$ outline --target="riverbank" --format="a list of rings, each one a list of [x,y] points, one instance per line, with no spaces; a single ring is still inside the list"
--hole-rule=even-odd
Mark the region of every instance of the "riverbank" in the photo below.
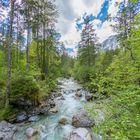
[[[83,138],[87,140],[93,140],[93,138],[92,134],[90,130],[91,127],[94,126],[94,120],[90,119],[87,114],[84,110],[84,105],[85,105],[87,101],[87,96],[89,99],[89,93],[83,89],[82,88],[77,82],[72,79],[59,79],[58,84],[59,82],[59,85],[56,92],[53,92],[49,98],[51,100],[53,100],[53,106],[50,106],[49,113],[41,115],[38,115],[35,119],[35,120],[30,122],[28,121],[21,123],[16,124],[16,128],[17,128],[12,139],[15,140],[27,140],[30,138],[38,140],[67,140],[74,140],[75,136],[77,139],[75,140],[79,140]]]
[[[139,114],[140,110],[138,106],[140,100],[140,94],[139,96],[140,91],[139,89],[135,90],[129,89],[128,90],[120,91],[118,91],[118,95],[115,95],[115,94],[107,98],[98,98],[95,100],[86,104],[86,108],[92,119],[93,117],[95,121],[95,125],[96,126],[92,127],[92,132],[97,133],[95,134],[100,134],[101,137],[106,140],[107,139],[111,139],[116,140],[120,139],[125,140],[130,140],[134,139],[138,140],[140,137],[139,131],[140,129],[140,116]],[[137,102],[133,103],[135,99],[135,101]]]

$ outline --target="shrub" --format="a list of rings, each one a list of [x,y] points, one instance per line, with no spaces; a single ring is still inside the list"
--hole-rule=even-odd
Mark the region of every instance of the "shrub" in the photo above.
[[[15,118],[16,114],[16,112],[13,108],[9,107],[8,108],[4,108],[0,109],[0,121],[3,120],[11,121]]]
[[[10,99],[13,101],[18,100],[20,98],[28,99],[33,101],[37,100],[39,92],[39,88],[36,83],[37,82],[33,81],[33,79],[29,77],[19,77],[19,78],[12,81],[11,90],[11,94]]]

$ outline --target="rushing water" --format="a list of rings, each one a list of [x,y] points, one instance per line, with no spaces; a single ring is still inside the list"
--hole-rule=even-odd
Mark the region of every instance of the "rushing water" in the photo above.
[[[34,140],[67,140],[68,137],[71,131],[74,129],[71,123],[73,115],[79,112],[83,109],[83,104],[85,100],[84,95],[82,98],[78,99],[75,98],[75,94],[77,89],[81,88],[79,84],[78,84],[72,79],[62,79],[59,81],[63,84],[61,86],[60,84],[61,92],[66,100],[58,100],[57,98],[55,99],[57,103],[59,112],[55,114],[50,116],[45,116],[41,117],[39,121],[34,123],[26,124],[23,125],[18,127],[18,131],[16,133],[14,137],[14,140],[28,140],[28,139],[25,134],[26,129],[30,127],[32,127],[40,130],[40,133],[36,136],[31,139]],[[67,118],[67,119],[69,123],[65,125],[62,125],[58,124],[58,123],[61,118]]]

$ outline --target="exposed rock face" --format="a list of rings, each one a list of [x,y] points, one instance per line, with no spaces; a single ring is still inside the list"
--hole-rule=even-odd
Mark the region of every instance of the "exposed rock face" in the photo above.
[[[118,38],[117,40],[118,36],[117,35],[113,35],[111,36],[103,42],[102,43],[100,47],[100,49],[101,51],[114,50],[119,47]]]
[[[4,121],[0,122],[0,140],[12,140],[13,138],[13,136],[17,129],[16,126],[6,122],[7,121]]]
[[[25,133],[27,134],[25,135],[29,138],[30,138],[36,135],[37,133],[38,135],[38,130],[33,128],[28,128]]]
[[[71,132],[69,140],[93,140],[91,133],[86,129],[84,128],[77,128],[77,129]]]
[[[72,121],[72,125],[78,128],[79,127],[88,127],[89,128],[95,125],[94,120],[90,119],[87,115],[86,112],[81,112],[78,114],[73,116]]]

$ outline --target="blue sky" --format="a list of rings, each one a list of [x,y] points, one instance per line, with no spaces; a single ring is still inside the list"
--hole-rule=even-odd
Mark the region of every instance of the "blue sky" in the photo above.
[[[91,22],[97,19],[101,21],[101,26],[103,22],[104,23],[107,19],[108,17],[109,3],[112,1],[106,0],[105,0],[102,5],[100,9],[100,12],[96,15],[98,16],[93,15],[92,13],[88,15],[86,12],[82,17],[81,17],[76,20],[76,29],[78,30],[82,30],[82,27],[88,18],[88,21],[92,21]]]
[[[60,15],[58,22],[56,26],[58,31],[62,34],[62,38],[61,39],[64,43],[67,48],[73,48],[74,52],[73,53],[75,53],[77,44],[80,40],[80,32],[77,31],[77,28],[82,28],[83,20],[83,18],[82,18],[84,14],[88,15],[94,26],[96,30],[96,33],[99,38],[99,42],[101,42],[108,38],[110,35],[114,35],[115,34],[110,26],[111,24],[115,24],[111,21],[107,21],[107,15],[110,14],[114,17],[117,12],[118,8],[115,5],[116,2],[120,2],[123,0],[60,0],[56,0],[56,4],[57,4]],[[71,52],[72,52],[71,49],[67,49]]]

